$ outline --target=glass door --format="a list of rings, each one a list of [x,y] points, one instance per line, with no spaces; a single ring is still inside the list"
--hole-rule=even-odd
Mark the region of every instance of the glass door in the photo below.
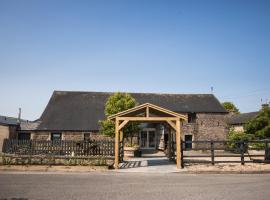
[[[142,131],[141,130],[140,137],[140,147],[143,148],[148,149],[152,149],[156,148],[156,134],[155,130],[150,130],[152,129],[148,130],[147,129]]]
[[[147,140],[147,131],[141,131],[140,144],[141,147],[143,148],[147,148],[148,145],[146,144],[148,143]]]
[[[148,131],[148,148],[155,148],[156,146],[156,142],[155,131]]]

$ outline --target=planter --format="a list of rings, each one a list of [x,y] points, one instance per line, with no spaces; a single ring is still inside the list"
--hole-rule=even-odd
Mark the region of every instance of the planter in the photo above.
[[[140,151],[139,147],[124,147],[124,153],[125,157],[141,157],[141,149]]]

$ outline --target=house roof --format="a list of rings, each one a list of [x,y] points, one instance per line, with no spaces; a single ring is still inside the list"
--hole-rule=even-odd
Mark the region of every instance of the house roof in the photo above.
[[[54,91],[54,92],[48,104],[40,118],[41,122],[37,129],[40,130],[74,130],[78,131],[93,130],[99,130],[98,121],[105,118],[104,112],[105,104],[109,96],[113,94],[109,92],[88,92]],[[139,104],[147,103],[151,103],[156,105],[178,113],[196,112],[199,113],[227,113],[227,112],[213,94],[167,94],[145,93],[130,93],[132,97],[134,97]]]
[[[9,125],[7,126],[17,125],[18,123],[18,118],[4,116],[0,116],[0,125]]]
[[[25,131],[36,130],[37,128],[40,123],[40,121],[30,121],[26,120],[28,121],[21,121],[20,126],[20,131]]]
[[[234,125],[240,125],[245,124],[250,120],[256,117],[259,113],[260,112],[248,112],[250,113],[245,113],[234,115],[229,119],[229,124]]]

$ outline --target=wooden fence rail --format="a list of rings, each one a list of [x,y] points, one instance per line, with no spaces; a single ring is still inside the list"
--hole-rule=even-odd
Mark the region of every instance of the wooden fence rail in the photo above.
[[[216,163],[228,163],[232,162],[241,163],[243,166],[247,162],[265,162],[270,163],[270,150],[269,143],[270,145],[270,140],[264,140],[262,141],[204,141],[181,141],[181,150],[182,168],[184,168],[185,163],[211,163],[213,166]],[[226,159],[220,160],[216,160],[216,158],[223,158],[229,158],[229,157],[233,158],[237,157],[241,159],[238,160],[230,160]],[[200,158],[210,158],[210,160],[204,160]],[[188,152],[192,152],[192,151],[196,152],[192,154],[188,154]],[[251,151],[256,151],[259,153],[251,153]],[[219,151],[223,151],[222,155]],[[197,152],[202,150],[202,153]],[[198,158],[195,161],[194,158]],[[262,159],[255,159],[260,158]]]
[[[44,155],[67,156],[114,156],[114,141],[109,140],[99,141],[92,140],[90,141],[75,141],[59,140],[53,141],[41,140],[43,141],[37,140],[21,140],[5,139],[3,145],[3,152],[6,153],[22,155]]]

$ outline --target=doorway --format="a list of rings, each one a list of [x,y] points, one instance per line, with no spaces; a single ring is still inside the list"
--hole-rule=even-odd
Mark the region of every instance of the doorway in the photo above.
[[[154,128],[147,128],[143,129],[140,133],[140,148],[145,149],[156,149],[157,144],[156,139],[156,132]]]

